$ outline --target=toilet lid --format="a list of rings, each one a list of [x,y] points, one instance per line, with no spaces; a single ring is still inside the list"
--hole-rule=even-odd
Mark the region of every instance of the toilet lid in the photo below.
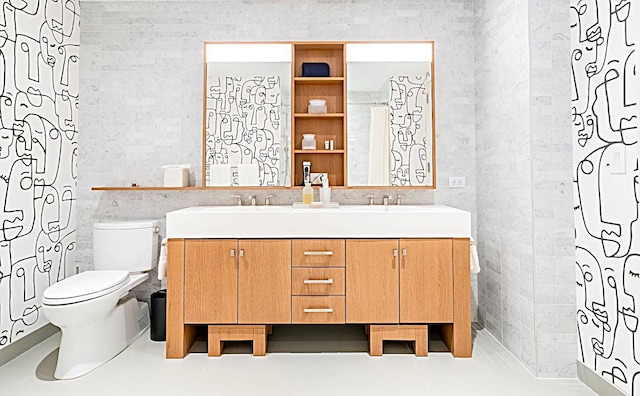
[[[125,271],[89,271],[77,274],[63,280],[47,288],[43,294],[43,303],[49,305],[62,305],[80,302],[89,300],[106,295],[119,289],[129,281],[129,272]]]

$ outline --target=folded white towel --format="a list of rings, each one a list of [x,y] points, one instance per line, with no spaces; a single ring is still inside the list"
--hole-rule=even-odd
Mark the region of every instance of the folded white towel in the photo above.
[[[223,164],[215,164],[211,165],[210,172],[211,172],[210,183],[211,186],[231,186],[231,166]]]
[[[259,186],[259,164],[237,164],[238,174],[238,184],[241,186]]]
[[[476,241],[472,238],[470,238],[470,270],[471,274],[477,274],[480,272],[481,268],[480,269],[478,254],[477,249],[477,245]]]
[[[158,279],[161,280],[166,279],[167,275],[167,238],[164,238],[161,243],[160,255],[159,259],[158,268]]]

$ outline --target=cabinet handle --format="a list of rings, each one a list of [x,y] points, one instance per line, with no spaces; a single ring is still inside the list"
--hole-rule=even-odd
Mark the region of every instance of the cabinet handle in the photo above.
[[[304,313],[333,313],[333,309],[331,308],[318,308],[314,309],[310,308],[305,308],[304,311]]]
[[[305,284],[331,284],[333,283],[333,279],[329,278],[330,279],[317,279],[319,280],[311,279],[306,279],[302,282]]]
[[[394,257],[398,257],[398,249],[393,249],[393,255]]]
[[[245,250],[241,249],[239,251],[239,256],[242,257],[244,256],[244,251]]]
[[[235,249],[231,249],[230,251],[230,255],[231,257],[235,257]]]
[[[306,256],[331,256],[333,255],[333,251],[304,251],[303,255]]]
[[[407,256],[407,249],[405,248],[402,249],[402,254],[403,256]]]

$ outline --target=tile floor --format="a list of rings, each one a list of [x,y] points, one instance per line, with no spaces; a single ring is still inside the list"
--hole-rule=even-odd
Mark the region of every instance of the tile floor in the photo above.
[[[366,352],[367,342],[360,326],[333,326],[324,327],[284,326],[274,328],[274,333],[269,339],[267,356],[255,358],[248,354],[251,345],[244,343],[227,343],[222,357],[210,358],[204,353],[192,353],[183,360],[164,360],[165,343],[150,341],[147,332],[125,351],[97,370],[75,380],[57,381],[52,379],[59,342],[59,333],[0,368],[0,395],[93,395],[97,396],[146,395],[266,395],[444,395],[575,396],[596,394],[576,379],[564,380],[549,380],[535,379],[485,330],[475,330],[474,355],[473,359],[455,359],[447,352],[431,352],[442,349],[441,341],[431,340],[429,357],[417,358],[411,354],[410,345],[403,343],[387,343],[384,357],[371,358]],[[194,350],[204,350],[203,341],[194,345]]]

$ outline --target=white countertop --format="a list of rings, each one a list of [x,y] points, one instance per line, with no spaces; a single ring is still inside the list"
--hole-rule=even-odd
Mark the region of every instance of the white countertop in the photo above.
[[[300,209],[289,206],[199,206],[167,212],[167,238],[440,238],[469,238],[471,234],[470,213],[455,208],[439,205],[418,205],[382,206],[345,205],[332,209],[320,208]]]

